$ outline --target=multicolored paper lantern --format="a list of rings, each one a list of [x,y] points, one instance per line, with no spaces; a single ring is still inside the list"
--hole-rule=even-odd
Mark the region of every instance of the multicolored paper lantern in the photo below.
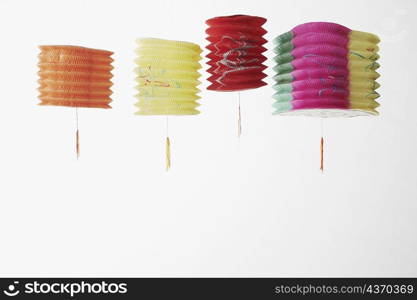
[[[275,101],[276,114],[305,114],[323,117],[344,116],[377,115],[379,113],[375,109],[380,105],[374,100],[380,96],[375,90],[380,86],[375,80],[380,76],[375,70],[380,66],[377,62],[379,38],[373,34],[351,30],[339,24],[322,22],[314,22],[297,26],[291,31],[277,37],[274,41],[276,45],[274,51],[278,54],[274,59],[278,65],[274,68],[276,72],[274,89],[278,92],[274,95]]]
[[[167,40],[152,38],[137,39],[138,47],[136,51],[138,56],[135,62],[138,66],[135,70],[136,74],[137,88],[139,92],[136,97],[139,101],[135,104],[140,110],[135,114],[142,115],[195,115],[201,113],[196,109],[200,104],[196,101],[201,98],[197,95],[200,91],[197,87],[201,82],[197,79],[201,76],[198,71],[201,67],[200,62],[202,49],[196,44],[188,42]],[[166,168],[170,169],[170,141],[167,133],[166,144],[167,151]]]
[[[111,71],[113,68],[111,64],[113,60],[111,56],[113,52],[76,46],[40,46],[41,53],[39,55],[39,93],[40,105],[66,106],[76,108],[77,118],[76,145],[77,157],[79,156],[78,108],[111,108],[109,104],[112,101],[110,97],[112,93],[111,89],[112,83],[111,81],[112,75]]]
[[[267,68],[263,63],[267,58],[262,54],[267,49],[262,46],[267,42],[262,36],[267,32],[262,26],[267,20],[261,17],[244,15],[227,16],[217,17],[207,20],[206,23],[209,27],[206,31],[208,35],[207,40],[211,43],[206,47],[210,52],[206,57],[211,60],[207,64],[211,67],[207,70],[211,75],[208,79],[212,84],[206,89],[217,91],[239,91],[257,88],[267,84],[262,80],[267,76],[263,71]],[[238,136],[241,133],[240,98],[239,94],[239,113]]]
[[[373,34],[352,30],[339,24],[323,22],[313,22],[297,26],[290,31],[279,36],[274,41],[276,45],[274,50],[277,55],[274,59],[277,64],[274,69],[278,73],[274,76],[276,92],[273,97],[276,101],[272,106],[276,109],[275,114],[286,115],[305,115],[323,117],[335,117],[342,116],[347,117],[373,115],[378,115],[376,109],[379,105],[376,99],[380,96],[375,90],[380,86],[375,80],[380,76],[376,70],[379,68],[378,60],[379,38]],[[323,147],[323,138],[320,145]]]

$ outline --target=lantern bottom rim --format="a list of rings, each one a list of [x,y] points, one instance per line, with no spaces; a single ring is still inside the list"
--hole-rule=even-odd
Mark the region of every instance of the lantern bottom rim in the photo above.
[[[299,109],[288,111],[283,111],[281,112],[277,111],[273,113],[274,115],[287,116],[299,116],[318,117],[325,118],[342,117],[351,118],[349,117],[368,116],[377,116],[379,113],[375,110],[370,110],[348,109],[320,109],[314,108],[316,109]]]

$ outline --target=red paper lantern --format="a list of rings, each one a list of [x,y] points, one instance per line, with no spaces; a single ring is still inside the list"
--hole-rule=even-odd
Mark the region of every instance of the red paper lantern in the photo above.
[[[210,60],[207,64],[211,66],[207,71],[212,75],[208,80],[212,83],[208,88],[209,90],[224,91],[238,91],[256,88],[266,85],[263,79],[267,76],[263,71],[267,67],[262,63],[267,59],[262,53],[267,50],[262,45],[268,42],[262,37],[267,31],[261,27],[266,22],[265,18],[253,16],[241,15],[235,15],[231,16],[217,17],[207,20],[206,23],[210,27],[205,31],[208,35],[207,39],[210,43],[206,48],[211,51],[207,56]]]

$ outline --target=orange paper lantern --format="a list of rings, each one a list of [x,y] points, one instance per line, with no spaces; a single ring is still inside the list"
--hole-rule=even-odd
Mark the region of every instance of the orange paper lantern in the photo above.
[[[79,157],[78,107],[93,108],[112,108],[109,104],[112,101],[110,97],[112,93],[111,89],[112,83],[111,81],[112,75],[111,71],[113,68],[111,64],[113,60],[111,56],[113,52],[76,46],[40,46],[41,52],[39,55],[39,93],[40,105],[46,105],[75,107],[77,116],[76,146],[77,158]]]
[[[111,64],[113,60],[110,56],[114,53],[109,51],[99,50],[75,46],[40,46],[41,52],[39,56],[39,85],[41,105],[52,105],[76,107],[110,108],[111,96],[112,92],[110,88],[112,84],[111,80],[112,76],[111,72],[112,68]]]

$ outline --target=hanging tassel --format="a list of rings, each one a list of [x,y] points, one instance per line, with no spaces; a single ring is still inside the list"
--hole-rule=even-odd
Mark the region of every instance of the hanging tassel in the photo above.
[[[241,119],[241,114],[240,97],[240,92],[238,92],[238,100],[239,98],[238,105],[238,137],[240,138],[242,132]]]
[[[79,159],[80,155],[80,148],[79,135],[79,131],[77,128],[76,133],[76,149],[77,159]]]
[[[166,139],[166,171],[168,171],[170,169],[171,165],[171,157],[170,144],[170,140],[168,136]]]
[[[325,138],[321,137],[320,148],[320,169],[323,173],[324,169],[324,139]]]

